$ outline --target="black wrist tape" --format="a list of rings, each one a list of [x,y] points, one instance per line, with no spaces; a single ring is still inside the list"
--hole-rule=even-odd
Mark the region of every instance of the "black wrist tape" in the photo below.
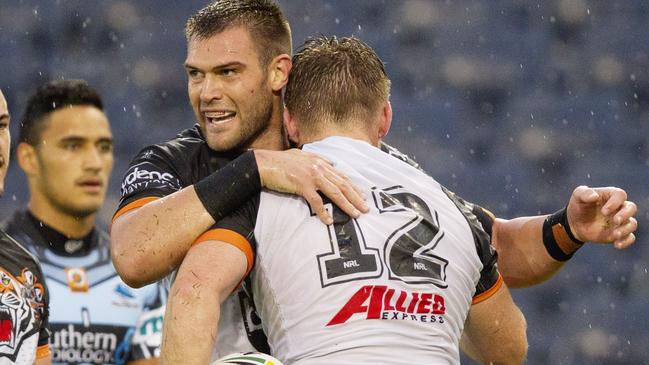
[[[214,219],[217,222],[234,211],[245,203],[250,198],[261,191],[261,181],[255,157],[253,152],[250,151],[243,154],[225,166],[195,184],[194,188],[199,199],[207,211]]]
[[[571,230],[567,220],[567,212],[565,207],[545,219],[543,226],[543,242],[549,254],[557,261],[568,261],[578,249],[581,248],[584,242],[577,240]]]

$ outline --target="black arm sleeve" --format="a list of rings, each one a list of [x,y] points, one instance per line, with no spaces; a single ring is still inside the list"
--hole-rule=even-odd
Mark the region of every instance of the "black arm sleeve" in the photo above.
[[[212,226],[210,230],[223,229],[235,232],[244,237],[249,243],[254,254],[256,251],[256,241],[254,235],[255,225],[256,223],[260,200],[260,194],[257,194],[231,214],[218,221]]]
[[[217,223],[229,213],[234,211],[246,201],[261,190],[261,182],[254,154],[251,150],[245,153],[222,168],[203,179],[194,185],[195,190],[198,197],[205,208]]]

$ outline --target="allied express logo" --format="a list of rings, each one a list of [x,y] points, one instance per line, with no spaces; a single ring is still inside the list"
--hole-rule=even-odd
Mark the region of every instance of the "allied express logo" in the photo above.
[[[408,320],[435,323],[444,323],[444,315],[446,310],[444,297],[438,294],[418,292],[411,292],[389,288],[384,285],[366,285],[359,289],[327,324],[326,327],[346,323],[353,315],[364,314],[366,319],[399,320]]]

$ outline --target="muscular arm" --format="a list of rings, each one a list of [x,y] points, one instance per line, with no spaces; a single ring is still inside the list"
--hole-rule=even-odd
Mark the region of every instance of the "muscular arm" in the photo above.
[[[506,285],[502,285],[499,290],[487,299],[479,303],[472,305],[469,311],[460,345],[461,349],[473,359],[483,364],[504,365],[522,364],[527,354],[526,322],[523,315],[512,299]]]
[[[115,267],[122,278],[129,286],[140,287],[162,278],[176,268],[185,255],[194,239],[204,232],[214,224],[214,220],[204,207],[196,194],[193,185],[150,203],[116,218],[111,228],[111,253]]]
[[[538,284],[553,276],[563,265],[566,261],[558,261],[549,254],[543,242],[543,226],[546,216],[536,216],[534,217],[522,217],[509,220],[496,219],[492,229],[492,243],[498,253],[499,270],[509,287],[524,287]],[[570,199],[567,209],[567,220],[573,234],[578,240],[611,244],[620,250],[634,244],[635,238],[634,233],[637,228],[637,222],[634,217],[637,212],[637,207],[633,202],[627,201],[627,195],[623,190],[611,187],[603,188],[592,188],[581,186],[575,189]]]
[[[538,284],[550,278],[562,267],[565,262],[555,260],[548,253],[543,243],[542,228],[546,216],[537,216],[533,217],[522,217],[509,220],[496,219],[493,226],[492,243],[498,254],[498,267],[507,285],[514,288],[524,287]]]
[[[193,241],[215,223],[213,216],[209,213],[192,185],[120,216],[115,219],[111,228],[111,253],[116,270],[127,284],[134,287],[140,287],[163,278],[179,265]],[[335,171],[327,161],[314,154],[297,150],[281,151],[254,151],[261,183],[265,187],[278,191],[302,195],[324,222],[329,223],[331,219],[325,209],[318,191],[322,192],[351,216],[357,217],[361,211],[366,212],[368,208],[359,191],[348,178]],[[237,179],[213,188],[222,193],[222,199],[242,199],[236,194],[223,192],[228,187],[240,183]],[[243,204],[248,199],[244,197],[237,205]],[[221,217],[227,215],[230,211],[220,212]]]
[[[207,241],[192,247],[180,267],[170,293],[166,309],[163,333],[162,354],[162,362],[168,364],[203,365],[209,363],[218,332],[217,327],[220,316],[220,305],[235,288],[245,275],[247,267],[247,258],[242,251],[229,244],[216,241]]]

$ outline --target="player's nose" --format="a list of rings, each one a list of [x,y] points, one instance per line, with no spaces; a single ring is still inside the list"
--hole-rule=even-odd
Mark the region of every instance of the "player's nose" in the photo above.
[[[214,100],[219,100],[223,98],[223,82],[217,78],[211,75],[206,75],[205,79],[201,88],[200,96],[202,103],[209,103]]]

